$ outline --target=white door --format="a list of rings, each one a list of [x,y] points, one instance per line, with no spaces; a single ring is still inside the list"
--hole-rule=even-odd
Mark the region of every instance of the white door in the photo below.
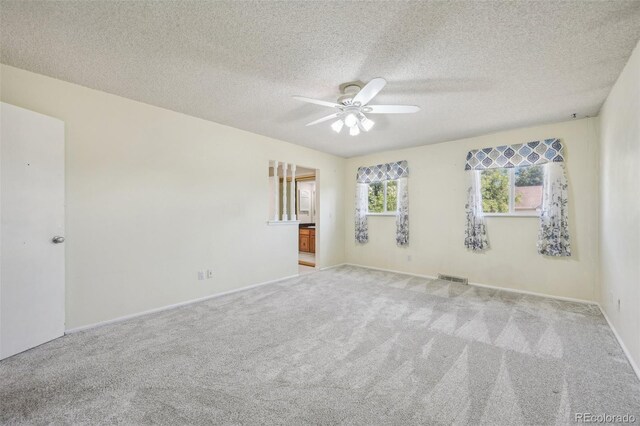
[[[1,102],[0,118],[0,360],[64,335],[65,262],[64,231],[64,123],[60,120]]]

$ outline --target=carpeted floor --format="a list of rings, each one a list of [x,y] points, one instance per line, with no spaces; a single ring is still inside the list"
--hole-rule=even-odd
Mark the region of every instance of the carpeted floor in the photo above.
[[[640,384],[597,307],[345,266],[218,298],[201,303],[67,336],[0,362],[0,422],[32,424],[357,424],[480,424],[503,425],[530,424],[574,424],[575,413],[633,414],[640,423]]]

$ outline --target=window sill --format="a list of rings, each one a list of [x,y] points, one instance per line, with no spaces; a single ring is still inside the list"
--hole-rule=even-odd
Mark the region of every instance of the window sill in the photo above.
[[[289,220],[285,221],[279,220],[281,221],[276,221],[270,220],[266,222],[269,226],[284,225],[299,225],[300,223],[300,221],[299,220],[293,221]]]
[[[538,214],[528,214],[524,213],[520,214],[516,213],[484,213],[483,216],[486,217],[511,217],[538,218],[541,216]]]
[[[365,215],[370,216],[391,216],[395,217],[396,216],[396,212],[391,212],[393,213],[368,213]]]

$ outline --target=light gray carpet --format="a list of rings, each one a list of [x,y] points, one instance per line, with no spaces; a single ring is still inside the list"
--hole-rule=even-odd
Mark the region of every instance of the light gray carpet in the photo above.
[[[340,267],[121,323],[71,335],[0,362],[0,422],[38,424],[356,424],[573,424],[575,412],[634,414],[640,422],[640,384],[597,307],[351,267]]]

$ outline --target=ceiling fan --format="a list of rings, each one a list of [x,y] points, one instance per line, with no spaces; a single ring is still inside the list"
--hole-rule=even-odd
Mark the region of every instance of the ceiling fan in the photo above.
[[[304,102],[330,107],[336,109],[334,113],[311,122],[305,126],[310,126],[337,118],[337,120],[330,125],[335,132],[340,133],[345,124],[349,129],[349,135],[354,136],[359,135],[361,130],[368,131],[374,126],[375,122],[369,119],[365,114],[389,114],[414,113],[421,110],[419,106],[403,105],[369,105],[369,102],[386,86],[386,80],[382,78],[375,78],[366,84],[360,81],[349,82],[340,85],[341,96],[337,99],[337,103],[300,96],[293,96],[293,98]]]

